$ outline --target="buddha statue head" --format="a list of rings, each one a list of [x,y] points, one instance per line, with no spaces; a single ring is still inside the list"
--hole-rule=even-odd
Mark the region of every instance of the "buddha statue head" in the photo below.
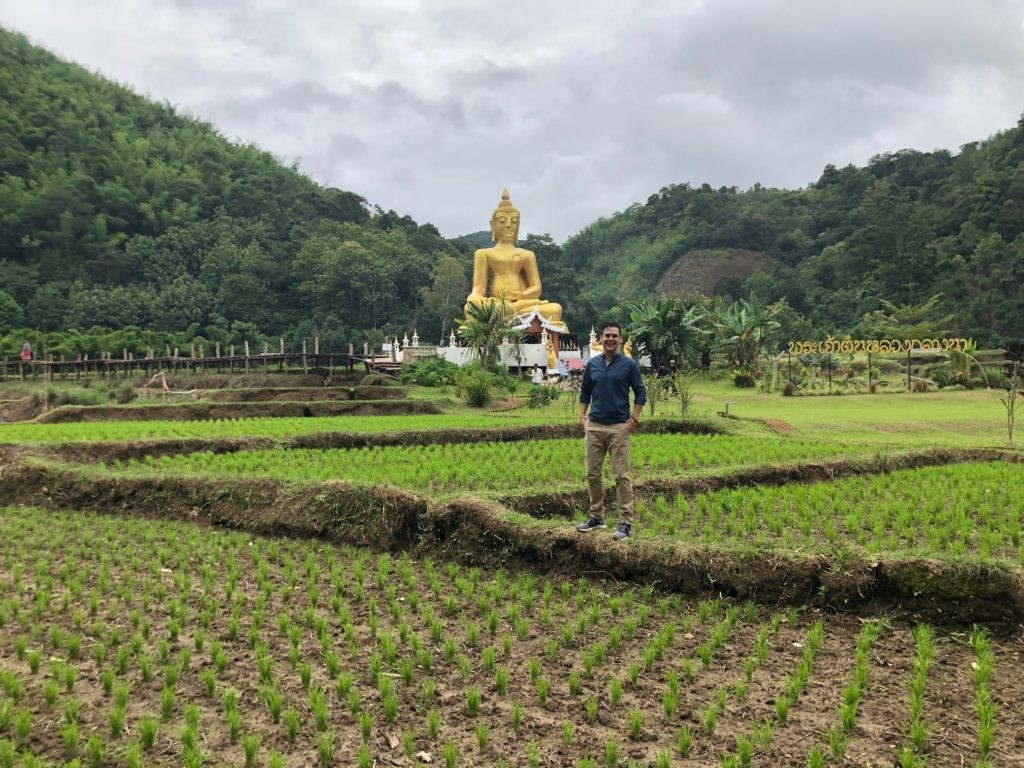
[[[491,232],[494,243],[507,242],[514,245],[518,238],[520,212],[511,204],[508,190],[504,188],[501,200],[497,207],[492,214],[491,223]]]

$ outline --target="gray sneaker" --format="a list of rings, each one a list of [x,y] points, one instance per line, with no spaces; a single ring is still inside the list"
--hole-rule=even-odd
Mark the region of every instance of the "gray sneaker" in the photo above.
[[[582,523],[577,526],[577,530],[581,532],[588,532],[593,530],[607,528],[603,518],[596,517],[591,515]]]
[[[627,523],[620,523],[611,537],[615,540],[620,541],[629,538],[631,534],[631,524]]]

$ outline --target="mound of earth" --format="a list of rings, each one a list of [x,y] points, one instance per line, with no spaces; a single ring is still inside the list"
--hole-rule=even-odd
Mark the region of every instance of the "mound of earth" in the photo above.
[[[779,263],[765,254],[755,251],[732,249],[693,250],[682,255],[663,273],[652,291],[653,295],[681,296],[726,294],[733,295],[737,286],[759,270],[770,270]]]
[[[442,412],[433,403],[410,400],[381,400],[375,401],[308,402],[206,403],[196,403],[180,405],[126,406],[63,406],[40,416],[36,423],[52,423],[167,420],[176,421],[279,417],[316,417],[346,415],[372,416],[381,415],[413,415],[436,414]]]
[[[403,399],[408,395],[404,388],[384,386],[320,387],[261,387],[215,390],[204,394],[203,398],[207,401],[241,403],[275,401],[298,402],[359,400],[357,401]]]

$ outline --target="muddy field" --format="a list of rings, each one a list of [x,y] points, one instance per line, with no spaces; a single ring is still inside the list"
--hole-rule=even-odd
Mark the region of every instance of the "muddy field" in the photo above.
[[[0,659],[11,716],[0,737],[51,762],[103,751],[102,765],[127,764],[138,755],[147,765],[244,764],[247,738],[255,765],[358,765],[361,747],[369,765],[443,764],[448,750],[460,765],[553,765],[606,764],[609,750],[619,765],[717,765],[748,750],[760,765],[806,765],[814,750],[841,750],[840,765],[893,765],[909,742],[909,688],[917,656],[913,625],[897,620],[871,620],[813,609],[781,608],[719,598],[714,589],[686,598],[633,588],[593,573],[543,575],[475,568],[295,539],[277,541],[184,524],[8,508],[3,519],[3,604]],[[919,718],[930,734],[919,754],[931,766],[971,765],[979,761],[976,655],[967,631],[937,631]],[[995,666],[985,691],[997,714],[989,765],[1015,765],[1024,760],[1022,643],[1019,632],[989,637]],[[841,713],[845,692],[857,678],[857,653],[870,625],[878,631],[862,656],[865,673],[854,718],[845,727]],[[152,747],[142,749],[141,733],[156,726]]]

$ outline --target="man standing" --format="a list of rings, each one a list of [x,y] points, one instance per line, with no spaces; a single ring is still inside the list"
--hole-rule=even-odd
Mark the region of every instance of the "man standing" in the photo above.
[[[612,471],[615,479],[616,495],[621,517],[613,536],[616,541],[630,537],[634,504],[632,484],[629,474],[629,438],[636,426],[646,400],[646,392],[637,362],[618,351],[622,336],[617,323],[604,323],[601,334],[602,354],[592,357],[586,365],[580,391],[580,420],[585,432],[586,463],[590,506],[587,519],[576,528],[582,532],[606,527],[604,519],[604,493],[602,481],[602,469],[605,455],[610,454]],[[630,414],[629,389],[634,393],[634,405]],[[590,419],[586,414],[590,405]]]

